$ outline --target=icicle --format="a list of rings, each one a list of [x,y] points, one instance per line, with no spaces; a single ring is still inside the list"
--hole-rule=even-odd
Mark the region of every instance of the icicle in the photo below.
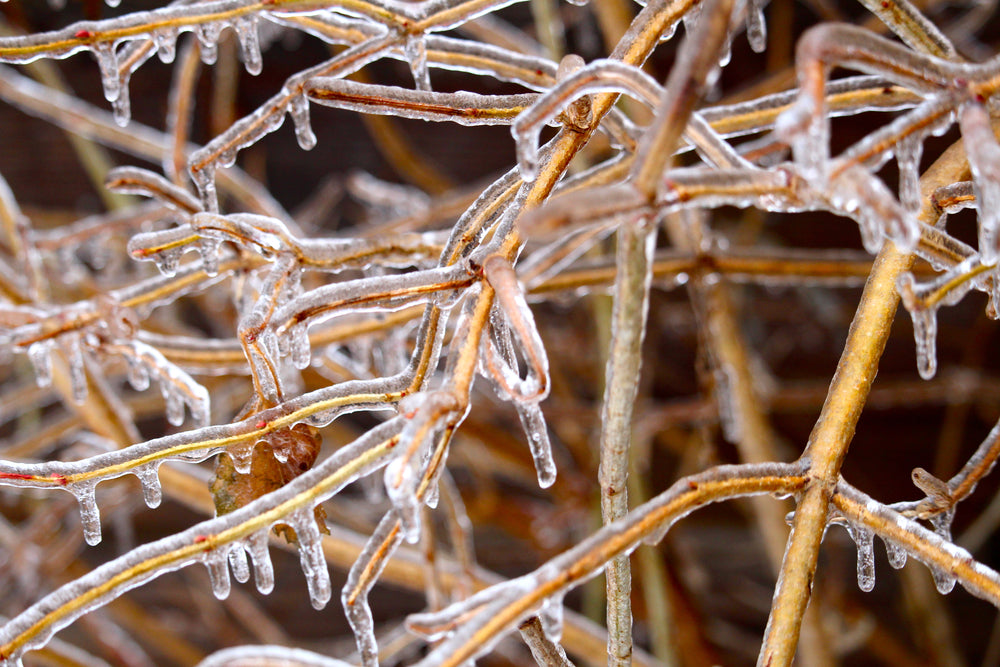
[[[209,212],[218,212],[219,208],[218,203],[218,197],[215,182],[215,165],[207,162],[204,166],[197,170],[191,169],[189,170],[192,180],[197,188],[202,205],[205,210]]]
[[[859,588],[866,593],[874,589],[875,581],[874,556],[874,535],[871,530],[854,524],[847,524],[848,531],[858,548],[857,565],[857,576]]]
[[[159,506],[162,499],[162,495],[160,481],[158,474],[158,464],[147,464],[134,469],[134,473],[139,480],[142,488],[143,497],[146,504],[149,508],[155,508]]]
[[[252,561],[256,587],[261,594],[268,595],[274,588],[274,574],[269,552],[269,539],[267,529],[252,534],[246,538],[246,547]]]
[[[88,385],[80,336],[76,334],[67,334],[61,337],[62,348],[66,357],[69,369],[72,398],[78,405],[85,402],[88,392]]]
[[[209,276],[217,276],[219,269],[219,260],[218,253],[221,242],[219,239],[202,236],[198,243],[198,248],[202,261],[202,270]]]
[[[120,81],[117,55],[114,44],[107,42],[97,42],[92,47],[99,66],[105,98],[109,102],[113,102],[120,96]]]
[[[918,299],[915,288],[915,280],[912,274],[908,272],[899,276],[897,280],[897,289],[902,299],[904,305],[910,313],[912,319],[917,357],[918,372],[923,379],[932,379],[936,372],[936,343],[937,323],[936,314],[938,305],[926,306]]]
[[[563,599],[564,595],[561,593],[557,593],[544,601],[538,615],[544,636],[552,642],[557,644],[561,641],[563,629],[564,611]]]
[[[307,580],[311,603],[315,609],[323,609],[332,595],[332,588],[326,561],[323,554],[321,537],[314,512],[310,509],[298,510],[288,517],[287,523],[292,527],[296,534],[298,545],[301,566]]]
[[[397,456],[386,466],[385,475],[386,482],[385,486],[387,494],[399,516],[401,529],[404,539],[411,544],[415,544],[419,539],[420,532],[419,505],[414,491],[416,483],[414,470],[410,463]]]
[[[233,24],[233,28],[237,35],[240,46],[241,57],[248,73],[256,76],[262,71],[262,59],[257,26],[257,15],[249,14],[240,18]]]
[[[164,276],[171,277],[175,275],[183,252],[183,248],[169,248],[156,252],[151,256],[158,269]]]
[[[897,144],[895,152],[900,173],[899,192],[899,199],[905,209],[911,212],[915,212],[919,210],[922,200],[919,179],[919,167],[923,149],[922,136],[911,135],[904,138]]]
[[[166,405],[166,416],[169,423],[174,426],[180,426],[184,420],[184,401],[180,391],[166,380],[161,383],[161,392]]]
[[[66,488],[75,496],[79,504],[81,523],[86,543],[92,547],[101,542],[101,524],[99,510],[96,501],[96,480],[88,479],[68,484]]]
[[[125,127],[129,124],[131,117],[131,111],[130,98],[128,84],[128,76],[119,81],[119,92],[117,97],[112,103],[113,118],[116,124],[120,127]]]
[[[237,473],[243,475],[250,474],[255,446],[255,442],[252,441],[248,443],[241,443],[230,447],[226,450],[232,462],[234,468]]]
[[[142,360],[128,355],[126,359],[127,364],[128,380],[133,389],[137,391],[145,391],[150,386],[150,381],[148,369]]]
[[[51,339],[44,339],[33,343],[28,346],[27,355],[32,365],[35,375],[37,386],[44,388],[50,386],[52,378],[52,359],[51,357],[55,342]]]
[[[288,112],[292,119],[294,124],[296,137],[300,147],[304,150],[310,150],[315,147],[317,140],[310,123],[309,102],[305,95],[301,94],[296,94],[289,99]]]
[[[995,265],[1000,259],[1000,149],[990,123],[989,114],[983,105],[971,104],[962,108],[959,117],[960,127],[973,176],[976,206],[979,216],[979,250],[983,265]]]
[[[405,54],[410,66],[417,90],[432,91],[427,63],[427,51],[426,40],[422,34],[408,36],[405,43]]]
[[[953,507],[948,510],[931,516],[929,520],[935,533],[943,540],[948,543],[951,543],[951,524],[954,518],[955,512],[955,508]],[[930,567],[937,591],[942,594],[948,594],[954,589],[956,582],[956,577],[950,573],[935,567]]]
[[[250,569],[246,550],[239,542],[232,547],[228,555],[234,578],[241,584],[245,583],[249,580],[250,574]]]
[[[217,43],[224,24],[216,22],[211,22],[197,25],[195,31],[201,46],[200,54],[202,62],[207,65],[211,65],[215,63],[217,59],[218,50]]]
[[[893,569],[901,569],[906,564],[907,558],[907,553],[901,546],[893,542],[887,540],[884,542],[889,564]]]
[[[756,53],[762,53],[766,50],[767,44],[766,25],[761,0],[748,0],[746,27],[747,40],[752,50]]]
[[[557,473],[545,420],[541,408],[537,402],[529,402],[513,401],[528,439],[530,449],[536,470],[538,483],[541,488],[547,488],[555,482]]]
[[[311,363],[311,347],[308,335],[308,325],[304,322],[291,329],[288,333],[291,360],[294,367],[301,370],[309,367]]]
[[[213,594],[218,599],[222,600],[228,598],[231,588],[231,584],[229,575],[228,558],[226,551],[224,547],[219,548],[208,552],[203,556],[203,561],[207,568]]]
[[[174,61],[176,53],[176,42],[178,34],[176,30],[172,28],[162,28],[153,32],[151,36],[157,49],[157,54],[161,62],[168,65]]]

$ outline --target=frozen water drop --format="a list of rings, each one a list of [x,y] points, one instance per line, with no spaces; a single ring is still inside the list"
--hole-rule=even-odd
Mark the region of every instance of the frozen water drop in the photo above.
[[[254,442],[249,444],[240,444],[230,447],[227,451],[231,459],[234,468],[237,473],[243,475],[250,475],[253,458],[254,448]]]
[[[37,385],[43,388],[51,385],[52,375],[52,360],[51,356],[54,345],[53,339],[44,339],[33,343],[28,346],[27,355],[32,365],[35,375]]]
[[[261,594],[269,594],[274,588],[274,574],[269,552],[269,542],[268,531],[260,531],[250,535],[246,541],[253,567],[255,583],[258,590]]]
[[[162,499],[162,494],[159,476],[158,475],[158,465],[153,464],[149,465],[145,465],[135,469],[134,472],[140,482],[145,503],[150,508],[154,508],[158,507]]]
[[[296,138],[300,147],[304,150],[310,150],[315,147],[317,140],[311,126],[308,99],[302,94],[296,94],[291,97],[289,102],[288,111],[293,121]]]
[[[766,50],[767,44],[766,25],[762,6],[760,0],[750,0],[747,10],[746,28],[747,40],[752,50],[757,53],[762,53]]]
[[[323,554],[321,536],[313,510],[307,510],[299,510],[289,517],[289,523],[295,531],[298,543],[301,566],[306,578],[312,605],[315,609],[323,609],[328,602],[332,594],[332,588],[328,568]]]
[[[67,359],[69,369],[72,398],[78,404],[83,404],[87,398],[88,390],[88,385],[81,341],[78,335],[63,335],[62,346]]]
[[[901,275],[897,280],[897,289],[905,306],[910,313],[912,319],[917,356],[918,372],[923,379],[932,379],[936,372],[936,339],[937,323],[936,314],[937,306],[926,306],[916,297],[915,280],[912,274],[907,272]]]
[[[114,121],[120,127],[125,127],[129,124],[131,116],[131,110],[129,90],[126,82],[122,82],[119,88],[119,93],[116,99],[112,101],[112,108]]]
[[[311,363],[311,347],[308,334],[308,327],[306,323],[301,323],[290,330],[288,334],[289,338],[290,352],[292,362],[295,368],[302,370],[309,367]]]
[[[203,557],[203,561],[207,568],[210,580],[211,587],[213,594],[216,598],[221,600],[226,599],[229,595],[231,588],[228,563],[228,558],[226,552],[220,546],[220,549],[210,551]]]
[[[93,52],[97,60],[100,71],[105,98],[109,102],[114,102],[119,96],[121,89],[117,54],[114,45],[109,42],[98,42],[93,44]]]
[[[240,583],[245,583],[249,580],[250,574],[250,569],[246,550],[240,544],[236,544],[229,552],[229,560],[232,570],[234,578]]]
[[[247,72],[253,75],[258,75],[262,69],[262,59],[257,26],[257,17],[252,13],[237,20],[233,26],[239,40],[241,57]]]
[[[149,372],[144,362],[139,358],[129,356],[126,358],[127,364],[128,380],[133,389],[137,391],[143,391],[149,388],[150,383]]]
[[[184,420],[184,401],[180,391],[169,382],[169,380],[165,380],[161,382],[161,392],[166,404],[166,416],[169,423],[174,426],[180,426]]]
[[[221,243],[219,239],[205,237],[201,237],[198,243],[198,248],[202,261],[202,270],[209,276],[217,276],[219,269],[219,260],[218,253]]]
[[[874,535],[871,530],[856,525],[848,524],[848,531],[858,548],[857,565],[857,576],[859,588],[866,593],[874,589],[875,581],[874,548]]]
[[[218,53],[218,39],[224,24],[216,22],[210,22],[197,25],[195,31],[201,47],[200,53],[202,62],[210,66],[216,62]]]
[[[932,567],[931,571],[935,586],[939,593],[945,595],[949,593],[954,589],[956,582],[956,577],[953,575],[941,569]]]
[[[169,28],[162,28],[152,32],[152,38],[156,47],[159,59],[165,64],[169,64],[174,61],[176,53],[176,44],[177,34],[176,30]]]
[[[96,480],[88,479],[68,484],[66,488],[75,496],[79,504],[81,523],[86,543],[91,546],[99,544],[101,540],[101,524],[99,511],[96,500]]]
[[[525,402],[515,401],[515,406],[528,439],[529,446],[535,466],[538,481],[540,488],[547,488],[555,482],[557,471],[552,452],[551,445],[544,416],[538,402]]]
[[[893,569],[900,569],[905,566],[907,559],[907,552],[900,546],[890,541],[886,541],[885,544],[888,561],[890,565]]]
[[[178,267],[182,252],[181,248],[169,248],[171,249],[162,250],[153,254],[153,260],[159,270],[164,276],[171,277],[175,275]]]
[[[552,642],[558,644],[561,640],[562,636],[564,615],[563,594],[556,594],[551,597],[546,599],[542,606],[538,616],[544,635]]]

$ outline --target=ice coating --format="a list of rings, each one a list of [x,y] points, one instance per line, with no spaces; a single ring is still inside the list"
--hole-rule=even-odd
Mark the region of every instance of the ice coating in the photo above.
[[[318,604],[324,596],[324,579],[329,590],[329,577],[323,557],[319,531],[313,513],[313,507],[362,475],[367,474],[385,463],[385,456],[378,457],[351,474],[338,476],[336,482],[323,485],[323,491],[318,497],[310,495],[314,487],[360,455],[395,435],[403,426],[400,419],[394,419],[379,426],[338,451],[322,463],[281,488],[229,514],[202,522],[182,532],[141,546],[49,594],[0,628],[0,644],[7,644],[43,619],[50,618],[51,611],[77,600],[105,582],[140,567],[132,576],[117,579],[115,585],[101,589],[100,593],[35,631],[7,660],[18,660],[24,652],[44,645],[54,632],[71,623],[81,615],[113,599],[124,592],[166,572],[197,562],[205,562],[207,550],[229,550],[225,544],[212,544],[213,536],[234,529],[239,540],[240,527],[244,527],[259,587],[264,588],[273,575],[266,555],[268,524],[253,530],[248,528],[259,517],[287,502],[305,504],[301,509],[289,509],[294,516],[287,518],[275,516],[272,521],[291,523],[299,537],[304,568],[309,568],[310,591],[317,593],[313,601]],[[99,537],[100,524],[93,498],[94,478],[65,486],[81,500],[81,509],[90,508],[83,519],[87,535]],[[150,561],[155,561],[158,567],[149,567]]]
[[[341,593],[341,602],[355,638],[362,667],[376,667],[378,663],[378,648],[374,628],[373,616],[368,597],[371,590],[392,554],[397,550],[403,539],[402,532],[399,528],[399,517],[395,510],[390,510],[383,517],[367,541],[360,555],[349,571],[347,579]]]
[[[537,99],[534,104],[519,115],[511,125],[511,132],[517,144],[518,167],[523,179],[531,182],[537,177],[538,163],[538,142],[542,127],[553,120],[579,97],[594,93],[627,93],[652,106],[656,105],[663,90],[654,79],[639,69],[614,60],[596,60],[569,74]]]

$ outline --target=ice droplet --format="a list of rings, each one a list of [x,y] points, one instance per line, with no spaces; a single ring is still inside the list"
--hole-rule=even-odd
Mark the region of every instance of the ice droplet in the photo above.
[[[912,319],[917,357],[917,365],[919,374],[924,380],[933,378],[936,371],[936,339],[937,323],[936,316],[937,306],[926,306],[920,302],[916,295],[915,280],[912,274],[907,272],[899,276],[897,280],[897,289],[905,306],[910,313]]]
[[[154,508],[158,507],[162,499],[162,494],[159,476],[158,475],[158,464],[150,464],[136,468],[134,472],[141,484],[144,501],[149,508]]]
[[[256,76],[262,71],[262,59],[257,26],[257,15],[249,14],[240,18],[233,24],[233,28],[237,35],[240,46],[241,57],[248,73]]]
[[[386,466],[385,475],[385,486],[387,494],[399,516],[401,531],[405,540],[409,543],[414,544],[419,540],[420,533],[419,504],[415,494],[415,474],[410,463],[401,457],[397,457]]]
[[[211,65],[216,62],[218,53],[217,43],[224,24],[217,22],[211,22],[197,25],[195,31],[201,46],[200,53],[202,62],[207,65]]]
[[[176,53],[176,47],[177,31],[171,28],[164,28],[154,31],[151,35],[157,50],[157,54],[161,62],[168,65],[174,61]]]
[[[261,594],[268,595],[274,588],[274,574],[269,552],[269,543],[268,530],[255,532],[246,538],[246,547],[252,561],[255,583],[258,590]]]
[[[75,496],[79,504],[81,523],[86,543],[91,546],[99,544],[101,540],[101,524],[99,511],[96,501],[96,480],[88,479],[69,483],[66,488]]]
[[[317,140],[310,123],[309,102],[305,95],[301,94],[296,94],[290,98],[288,112],[292,119],[294,125],[296,138],[300,147],[304,150],[310,150],[315,147]]]
[[[137,391],[143,391],[149,388],[150,383],[149,372],[146,366],[142,360],[128,355],[126,359],[127,364],[128,380],[133,389]]]
[[[219,239],[207,237],[201,237],[198,243],[198,248],[202,261],[202,270],[209,276],[217,276],[219,269],[219,260],[218,253],[221,242]]]
[[[171,248],[156,252],[151,256],[159,271],[165,276],[170,277],[175,276],[183,250],[180,248]]]
[[[858,551],[857,562],[857,576],[859,588],[866,593],[874,589],[875,581],[874,550],[874,535],[871,530],[852,524],[847,524],[848,531],[857,546]]]
[[[168,381],[165,380],[161,382],[161,392],[166,404],[166,416],[169,423],[174,426],[180,426],[184,420],[184,402],[183,397],[179,390]]]
[[[288,333],[291,359],[294,367],[300,370],[308,368],[311,363],[311,347],[308,334],[308,325],[304,322],[291,329]]]
[[[250,574],[250,569],[246,551],[240,542],[233,546],[228,555],[234,578],[240,583],[245,583],[249,580]]]
[[[88,390],[88,385],[82,348],[82,344],[79,335],[68,334],[62,337],[62,348],[67,359],[69,369],[72,398],[78,404],[83,404],[87,398]]]
[[[93,45],[92,49],[100,70],[104,94],[107,101],[114,102],[120,95],[120,81],[117,55],[114,44],[107,42],[98,42]]]
[[[901,569],[906,564],[907,558],[907,553],[901,546],[889,541],[885,541],[886,552],[889,564],[893,569]]]
[[[312,605],[315,609],[323,609],[328,602],[332,594],[332,588],[327,564],[323,554],[321,536],[314,511],[310,509],[298,510],[288,517],[287,523],[294,529],[298,543],[301,567],[306,578]]]
[[[50,386],[52,378],[52,360],[51,356],[54,345],[53,339],[45,339],[29,344],[27,351],[27,355],[32,365],[35,375],[37,385],[42,388]]]
[[[529,446],[536,470],[538,483],[541,488],[547,488],[555,482],[557,473],[544,416],[538,402],[529,402],[513,401],[528,439]]]
[[[538,615],[542,630],[546,638],[557,644],[561,641],[562,636],[564,615],[563,594],[559,593],[552,596],[546,599],[541,608]]]
[[[750,0],[747,9],[746,28],[747,40],[752,50],[756,53],[762,53],[766,50],[767,44],[766,26],[761,0]]]
[[[206,553],[203,557],[203,561],[207,568],[213,594],[218,599],[222,600],[228,598],[231,588],[227,553],[225,548],[220,547]]]
[[[131,109],[129,92],[127,80],[119,82],[119,93],[116,99],[112,103],[113,118],[116,124],[120,127],[126,127],[129,123],[131,116]]]
[[[251,442],[238,444],[230,447],[227,451],[236,472],[242,475],[250,474],[253,458],[255,443]]]

